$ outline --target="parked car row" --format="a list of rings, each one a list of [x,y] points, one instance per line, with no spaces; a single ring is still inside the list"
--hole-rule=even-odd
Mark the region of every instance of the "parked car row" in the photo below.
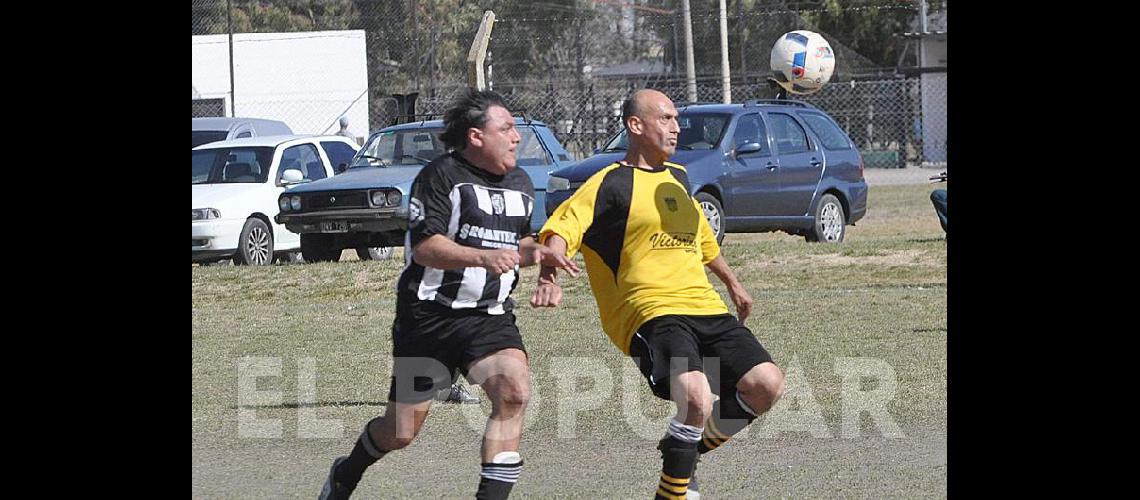
[[[441,120],[426,120],[384,128],[370,136],[361,149],[352,140],[338,136],[269,135],[207,143],[193,148],[193,261],[210,262],[230,258],[238,264],[270,264],[275,258],[313,262],[338,261],[344,249],[354,249],[361,259],[387,258],[393,247],[404,245],[411,184],[422,167],[447,151],[439,137],[444,127]],[[864,162],[854,143],[829,115],[809,104],[792,100],[760,100],[737,104],[694,104],[678,106],[679,135],[676,154],[669,160],[686,166],[692,195],[700,204],[720,243],[726,233],[782,231],[820,242],[842,242],[847,229],[866,214],[868,188],[863,176]],[[544,122],[515,117],[521,140],[517,150],[519,168],[525,169],[534,183],[536,204],[531,227],[537,232],[548,216],[594,173],[622,158],[629,142],[623,129],[591,157],[576,163]],[[227,128],[230,135],[242,124]],[[200,123],[195,121],[195,142]]]
[[[427,120],[387,127],[371,135],[345,172],[330,179],[295,186],[281,194],[278,204],[281,210],[275,219],[290,231],[301,235],[301,252],[308,262],[337,261],[344,249],[403,246],[407,224],[410,188],[415,177],[423,167],[447,151],[439,136],[444,130],[443,120]],[[516,116],[516,127],[522,139],[516,149],[518,166],[526,171],[534,184],[536,204],[532,218],[532,228],[537,231],[547,219],[543,211],[548,172],[571,164],[572,158],[544,123]]]

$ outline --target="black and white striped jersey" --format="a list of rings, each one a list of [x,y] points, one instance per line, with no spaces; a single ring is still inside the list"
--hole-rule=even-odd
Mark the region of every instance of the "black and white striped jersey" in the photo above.
[[[441,234],[463,246],[485,249],[502,248],[518,249],[520,239],[530,234],[530,220],[534,205],[534,192],[531,180],[523,169],[516,168],[501,176],[494,175],[469,163],[457,151],[439,157],[421,170],[413,182],[409,210],[409,227],[405,243],[406,266],[398,282],[398,301],[409,304],[415,301],[432,301],[455,310],[472,310],[495,314],[502,314],[513,309],[514,301],[509,296],[517,285],[518,267],[502,275],[490,273],[481,267],[446,270],[423,266],[414,261],[414,247],[432,235]]]

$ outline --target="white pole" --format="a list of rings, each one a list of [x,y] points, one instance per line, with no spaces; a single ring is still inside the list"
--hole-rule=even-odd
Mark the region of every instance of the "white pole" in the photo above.
[[[730,79],[730,70],[728,48],[727,23],[726,12],[726,0],[719,0],[719,7],[720,38],[721,54],[722,78],[722,88],[723,102],[727,104],[732,102]]]
[[[682,0],[682,5],[685,43],[687,68],[686,67],[687,90],[688,98],[689,102],[697,102],[697,94],[695,76],[693,45],[690,7],[689,0]]]

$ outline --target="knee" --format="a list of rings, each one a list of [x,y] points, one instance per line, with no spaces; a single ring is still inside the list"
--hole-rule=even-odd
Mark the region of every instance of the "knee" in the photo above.
[[[712,399],[710,389],[704,381],[704,375],[697,372],[700,376],[700,380],[688,380],[680,379],[679,396],[683,398],[684,406],[687,412],[685,420],[695,422],[703,422],[708,419],[712,412]]]
[[[531,393],[529,381],[525,375],[504,380],[496,386],[495,394],[488,394],[494,406],[498,406],[516,408],[522,408],[528,405],[531,397]]]
[[[754,368],[736,385],[741,396],[757,414],[765,412],[781,398],[785,390],[785,378],[783,372],[772,363],[764,363]]]

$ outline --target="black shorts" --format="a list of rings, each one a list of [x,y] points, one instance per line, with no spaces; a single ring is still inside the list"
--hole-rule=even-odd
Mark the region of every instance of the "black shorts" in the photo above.
[[[412,304],[398,306],[392,329],[394,358],[391,384],[388,399],[403,403],[418,403],[432,399],[437,391],[450,386],[455,380],[457,370],[466,376],[469,364],[486,355],[509,348],[525,349],[512,311],[498,316],[476,311],[456,311],[429,301],[418,301]]]
[[[758,341],[751,331],[730,314],[710,316],[667,315],[654,318],[643,324],[630,340],[629,353],[657,397],[670,400],[670,376],[689,371],[700,371],[706,374],[714,394],[734,394],[736,384],[750,369],[759,364],[772,361],[771,356]]]

